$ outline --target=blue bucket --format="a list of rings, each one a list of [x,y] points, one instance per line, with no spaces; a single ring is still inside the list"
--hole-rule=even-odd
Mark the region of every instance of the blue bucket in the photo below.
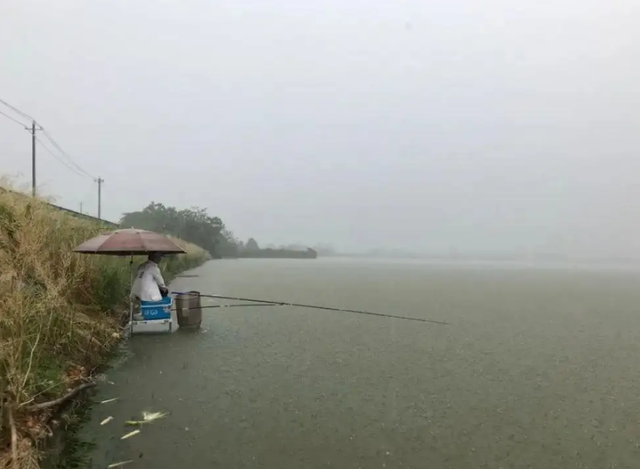
[[[154,320],[171,319],[171,307],[173,303],[173,300],[171,296],[168,296],[157,302],[145,301],[141,301],[141,313],[145,321],[146,320]]]

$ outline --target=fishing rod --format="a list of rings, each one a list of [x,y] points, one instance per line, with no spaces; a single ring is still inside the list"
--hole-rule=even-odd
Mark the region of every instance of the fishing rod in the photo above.
[[[218,299],[222,299],[238,301],[243,301],[273,306],[284,306],[297,307],[330,311],[342,312],[366,315],[399,319],[437,324],[442,325],[449,325],[449,322],[421,318],[393,315],[368,311],[330,307],[315,305],[294,303],[279,301],[225,296],[220,295],[200,294],[201,297]],[[182,294],[179,292],[172,292],[175,294]],[[228,305],[218,305],[224,307]]]
[[[187,310],[202,309],[222,308],[241,307],[258,307],[279,306],[276,304],[257,304],[253,303],[251,304],[229,304],[211,305],[207,305],[201,306],[197,308],[182,308]],[[178,309],[172,309],[175,313]],[[176,293],[178,292],[173,292]]]
[[[257,304],[253,303],[254,304],[228,304],[214,305],[210,305],[200,306],[200,309],[220,308],[237,307],[257,307],[278,306],[278,304],[269,304],[265,305],[261,304]],[[193,308],[188,308],[191,309],[195,309]]]

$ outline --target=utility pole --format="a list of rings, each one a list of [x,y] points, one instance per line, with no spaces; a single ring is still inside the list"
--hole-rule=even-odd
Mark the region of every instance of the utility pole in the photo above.
[[[98,184],[98,219],[101,219],[101,187],[104,180],[100,178],[99,178],[95,180]]]
[[[82,215],[83,211],[83,204],[81,201],[79,205],[80,207],[80,212]]]
[[[32,196],[35,197],[36,195],[36,123],[34,119],[30,130],[32,135]]]

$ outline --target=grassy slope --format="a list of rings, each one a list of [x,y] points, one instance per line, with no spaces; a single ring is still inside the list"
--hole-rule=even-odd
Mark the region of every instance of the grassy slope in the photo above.
[[[68,214],[53,210],[43,202],[6,192],[0,192],[0,389],[2,400],[0,411],[0,467],[4,467],[13,457],[12,468],[38,468],[38,459],[33,443],[46,433],[44,423],[52,409],[35,412],[29,406],[59,397],[86,380],[121,339],[121,325],[127,311],[126,300],[129,290],[129,260],[104,256],[81,255],[70,252],[73,247],[105,230],[97,223],[76,219]],[[208,257],[207,253],[196,246],[178,241],[188,252],[184,255],[166,257],[161,266],[167,280],[180,272],[203,263]],[[136,265],[144,259],[134,259]]]

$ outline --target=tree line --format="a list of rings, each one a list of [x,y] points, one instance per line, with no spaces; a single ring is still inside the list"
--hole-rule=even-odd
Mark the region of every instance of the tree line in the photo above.
[[[120,226],[124,228],[133,227],[175,236],[189,242],[197,245],[208,251],[214,258],[247,256],[264,251],[273,251],[269,254],[278,257],[298,251],[307,251],[308,247],[300,244],[282,245],[284,246],[266,245],[263,250],[255,239],[251,237],[245,244],[236,238],[219,217],[209,215],[206,208],[193,207],[189,209],[179,209],[159,203],[152,202],[142,210],[133,212],[125,213],[120,220]],[[313,249],[321,256],[334,255],[335,251],[330,245],[320,244]]]
[[[216,216],[210,216],[205,208],[194,207],[190,209],[178,209],[159,203],[152,202],[140,211],[125,213],[120,220],[121,227],[133,227],[175,236],[206,249],[214,258],[227,257],[236,257],[238,250],[238,242],[231,231],[226,228],[222,220]]]

